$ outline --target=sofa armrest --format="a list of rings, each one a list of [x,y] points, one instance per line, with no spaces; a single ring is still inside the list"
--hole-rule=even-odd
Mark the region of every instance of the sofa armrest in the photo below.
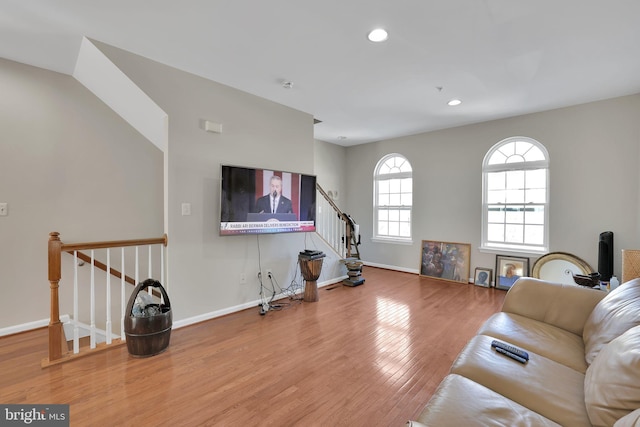
[[[595,306],[606,294],[605,292],[580,286],[555,283],[527,277],[523,277],[517,280],[508,292],[501,311],[520,315],[558,327],[581,336],[585,322]]]

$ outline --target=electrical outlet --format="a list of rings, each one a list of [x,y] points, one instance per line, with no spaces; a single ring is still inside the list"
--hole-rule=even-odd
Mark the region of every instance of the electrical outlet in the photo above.
[[[246,275],[244,272],[240,274],[240,284],[246,284]]]
[[[1,203],[0,204],[0,216],[7,216],[8,214],[8,203],[4,202],[3,202]]]

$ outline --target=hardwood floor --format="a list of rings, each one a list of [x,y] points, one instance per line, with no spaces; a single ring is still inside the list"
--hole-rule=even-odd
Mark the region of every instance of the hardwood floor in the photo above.
[[[65,403],[70,405],[71,426],[400,426],[419,413],[468,339],[472,337],[483,321],[502,306],[505,291],[424,278],[408,273],[365,267],[363,271],[366,284],[353,288],[332,285],[319,290],[319,301],[312,303],[293,301],[282,309],[260,317],[258,307],[172,331],[170,347],[163,353],[150,358],[132,358],[124,346],[42,370],[40,362],[47,352],[46,330],[42,329],[0,339],[0,403],[27,404]]]

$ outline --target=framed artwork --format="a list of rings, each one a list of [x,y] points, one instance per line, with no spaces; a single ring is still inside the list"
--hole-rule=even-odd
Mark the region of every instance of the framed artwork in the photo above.
[[[421,246],[420,275],[427,277],[464,283],[468,283],[470,272],[470,258],[471,244],[423,240]]]
[[[524,257],[520,257],[501,255],[496,255],[496,281],[495,286],[499,289],[510,289],[514,283],[519,277],[528,276],[529,274],[529,259]]]
[[[488,268],[476,267],[474,277],[474,284],[478,286],[486,287],[490,287],[491,285],[493,270]]]

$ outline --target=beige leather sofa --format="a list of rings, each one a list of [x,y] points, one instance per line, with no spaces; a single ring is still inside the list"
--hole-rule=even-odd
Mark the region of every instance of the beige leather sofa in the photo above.
[[[411,426],[601,426],[627,427],[640,425],[640,278],[629,281],[609,293],[572,285],[561,285],[531,278],[520,278],[508,292],[502,310],[488,319],[462,351],[417,420],[407,422]],[[529,352],[529,360],[525,365],[498,353],[490,346],[494,338]]]

